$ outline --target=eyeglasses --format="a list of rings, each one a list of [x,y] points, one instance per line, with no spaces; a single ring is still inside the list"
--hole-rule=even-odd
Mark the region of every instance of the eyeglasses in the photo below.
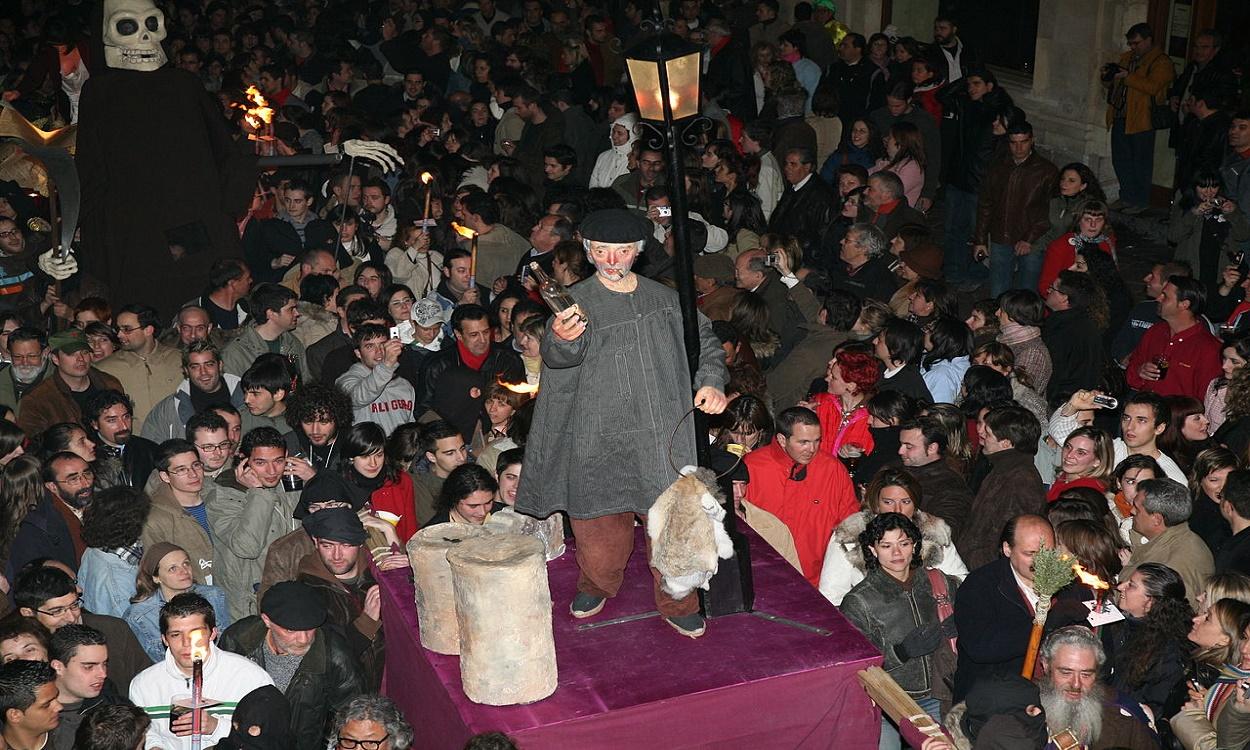
[[[364,750],[378,750],[389,738],[389,733],[382,738],[377,740],[360,740],[343,737],[339,737],[337,747],[347,750],[353,750],[360,747]]]
[[[9,238],[19,236],[21,234],[19,230],[14,229],[10,230],[0,231],[0,238]]]
[[[415,303],[415,299],[410,297],[404,298],[393,300],[388,304],[393,307],[400,306],[410,306]]]
[[[120,333],[130,333],[141,330],[143,328],[140,326],[118,326],[116,330]]]
[[[232,442],[228,440],[217,444],[196,444],[196,448],[206,453],[212,453],[225,452],[231,450],[232,446]]]
[[[83,607],[82,598],[80,597],[70,604],[48,610],[36,609],[36,612],[54,618],[59,617],[71,611],[77,612]]]
[[[192,472],[198,473],[202,472],[204,468],[204,463],[197,461],[189,465],[170,468],[167,473],[171,475],[180,477],[185,476]]]

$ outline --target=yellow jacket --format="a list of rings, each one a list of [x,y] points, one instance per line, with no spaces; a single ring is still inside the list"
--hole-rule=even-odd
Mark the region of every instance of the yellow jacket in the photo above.
[[[1175,76],[1173,63],[1160,47],[1154,47],[1145,56],[1134,71],[1125,77],[1114,82],[1112,86],[1123,86],[1127,88],[1125,107],[1125,135],[1151,130],[1151,107],[1154,102],[1166,102],[1166,94]],[[1132,52],[1126,50],[1117,61],[1122,68],[1128,69],[1132,58]],[[1113,107],[1108,105],[1106,113],[1106,128],[1111,129],[1115,113]]]

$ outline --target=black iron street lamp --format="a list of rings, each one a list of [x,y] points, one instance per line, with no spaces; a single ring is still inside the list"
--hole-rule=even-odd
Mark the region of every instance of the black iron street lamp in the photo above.
[[[699,367],[700,339],[693,271],[693,255],[689,243],[685,177],[681,148],[694,146],[699,136],[712,128],[712,120],[700,114],[701,50],[653,21],[644,21],[643,30],[653,32],[626,52],[626,64],[639,110],[640,125],[651,132],[646,135],[649,147],[665,153],[669,178],[675,278],[683,321],[684,342],[692,379]],[[733,503],[730,497],[726,509],[726,530],[734,541],[735,557],[721,564],[702,599],[705,617],[713,617],[751,610],[753,595],[749,550],[745,537],[736,529]],[[707,420],[702,411],[694,410],[697,459],[700,466],[710,466]]]

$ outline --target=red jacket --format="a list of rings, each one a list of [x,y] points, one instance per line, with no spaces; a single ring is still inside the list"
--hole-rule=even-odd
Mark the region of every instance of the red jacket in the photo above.
[[[1076,258],[1076,250],[1074,242],[1075,233],[1067,232],[1050,243],[1044,250],[1045,254],[1042,269],[1039,280],[1038,289],[1039,294],[1045,297],[1051,284],[1056,280],[1060,272],[1071,267]],[[1113,242],[1109,239],[1099,244],[1099,248],[1105,252],[1114,259],[1115,255]]]
[[[748,454],[744,459],[751,478],[746,490],[746,499],[754,505],[773,514],[787,526],[793,538],[803,574],[814,587],[818,585],[826,549],[833,530],[846,518],[860,509],[850,477],[840,461],[820,451],[806,467],[806,477],[801,481],[789,478],[796,464],[775,441]]]
[[[866,405],[862,404],[851,411],[847,424],[842,424],[842,405],[839,397],[826,393],[816,395],[814,399],[817,405],[816,413],[820,421],[822,435],[821,450],[836,458],[842,445],[855,445],[861,448],[864,454],[871,453],[875,444],[869,428],[869,416]]]
[[[1126,377],[1128,384],[1135,389],[1149,391],[1165,396],[1174,395],[1188,395],[1202,402],[1211,379],[1222,375],[1221,362],[1222,344],[1201,321],[1173,336],[1167,321],[1160,321],[1149,328],[1131,355],[1127,366]],[[1157,381],[1142,379],[1138,372],[1143,363],[1152,361],[1159,355],[1167,357],[1169,367],[1164,378]]]
[[[420,527],[415,508],[413,481],[407,472],[400,471],[396,481],[387,481],[370,495],[370,505],[374,511],[386,511],[397,515],[401,518],[395,527],[401,545],[405,545]]]

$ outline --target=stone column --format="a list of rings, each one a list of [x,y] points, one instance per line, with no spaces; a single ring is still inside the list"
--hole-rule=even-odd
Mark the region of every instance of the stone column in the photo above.
[[[418,617],[420,639],[424,647],[437,653],[455,655],[460,653],[460,639],[453,594],[452,575],[447,559],[448,551],[466,540],[490,533],[483,527],[451,523],[445,523],[420,529],[407,543],[407,551],[414,577],[415,601]]]
[[[549,589],[543,543],[536,537],[501,533],[468,540],[446,553],[451,568],[460,637],[462,686],[468,699],[484,705],[509,705],[531,703],[547,697],[555,691],[558,681],[552,622],[552,602]]]

